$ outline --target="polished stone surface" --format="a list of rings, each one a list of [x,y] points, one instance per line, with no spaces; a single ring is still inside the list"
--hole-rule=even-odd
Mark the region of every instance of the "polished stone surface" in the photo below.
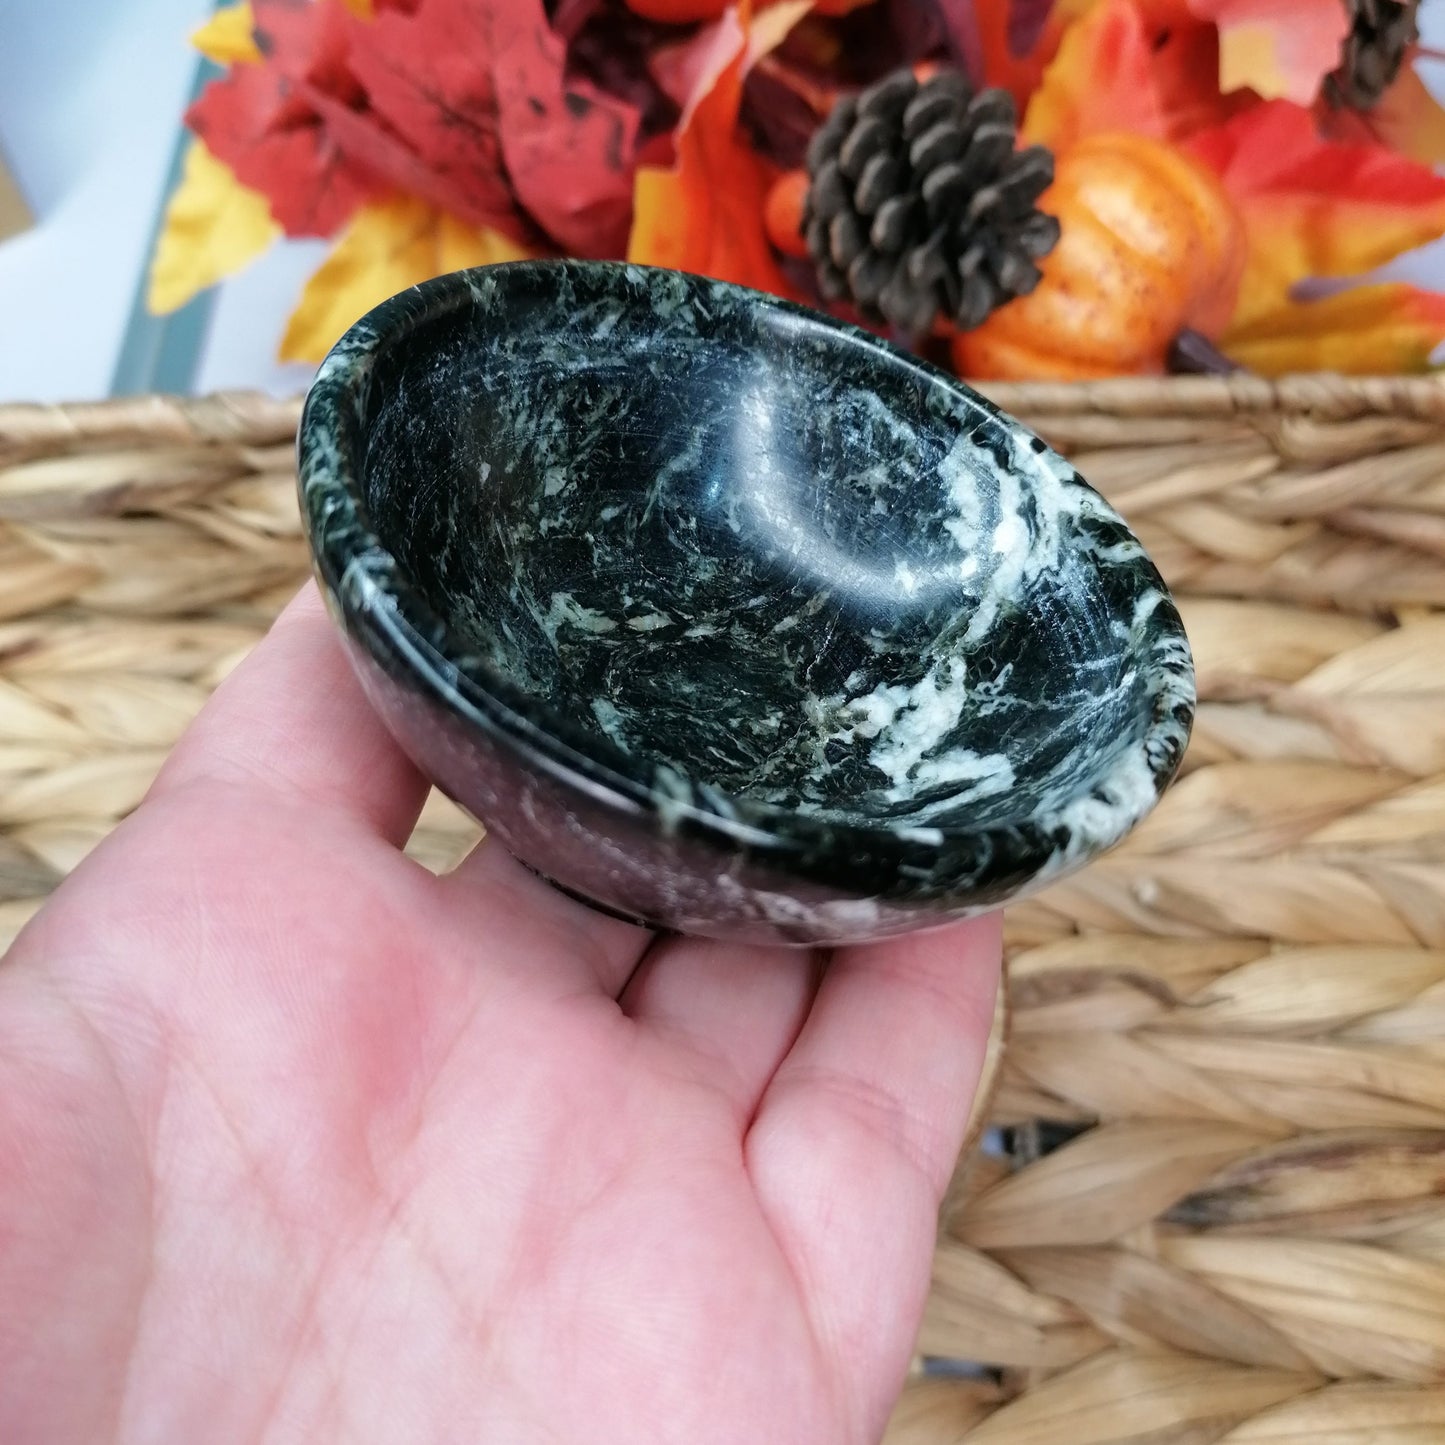
[[[322,367],[302,424],[300,489],[318,567],[376,704],[421,766],[531,866],[587,899],[667,927],[726,936],[832,942],[895,933],[996,905],[1113,845],[1150,809],[1180,762],[1194,705],[1190,655],[1175,608],[1134,536],[1067,462],[959,384],[863,333],[750,292],[667,272],[605,264],[529,263],[447,277],[396,298],[357,326]]]

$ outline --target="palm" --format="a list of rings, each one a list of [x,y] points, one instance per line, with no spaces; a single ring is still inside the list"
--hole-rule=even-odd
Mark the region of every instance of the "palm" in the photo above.
[[[0,1440],[238,1441],[864,1441],[877,1436],[904,1369],[926,1282],[937,1198],[958,1142],[992,1004],[997,933],[986,925],[928,940],[839,954],[821,987],[810,955],[650,938],[566,903],[486,844],[454,874],[436,879],[396,851],[420,804],[421,784],[364,713],[316,609],[308,600],[226,690],[175,755],[153,798],[65,887],[0,969],[0,1298],[22,1303],[12,1329],[0,1324]]]

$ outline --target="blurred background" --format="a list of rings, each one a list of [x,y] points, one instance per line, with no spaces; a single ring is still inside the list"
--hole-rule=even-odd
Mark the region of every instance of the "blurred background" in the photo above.
[[[0,243],[0,401],[57,401],[153,391],[202,391],[239,385],[286,393],[305,387],[312,368],[276,364],[276,338],[305,278],[327,252],[325,241],[283,242],[236,278],[169,319],[146,316],[142,297],[151,246],[183,149],[182,113],[210,70],[187,40],[214,8],[209,0],[70,0],[58,4],[0,0],[0,152],[33,218],[33,227]]]
[[[187,139],[181,115],[209,77],[219,74],[187,41],[217,7],[208,0],[74,0],[48,5],[32,0],[0,0],[0,164],[29,213],[29,228],[0,242],[0,402],[69,400],[149,392],[200,392],[229,387],[255,387],[283,395],[305,388],[313,368],[276,362],[277,339],[303,285],[330,248],[325,240],[283,240],[245,270],[168,318],[148,315],[144,303],[145,275],[167,197],[176,183]],[[1445,241],[1392,262],[1382,275],[1445,291]],[[1426,0],[1419,17],[1421,44],[1445,48],[1445,0]],[[1420,74],[1437,96],[1445,86],[1445,64],[1426,64]]]

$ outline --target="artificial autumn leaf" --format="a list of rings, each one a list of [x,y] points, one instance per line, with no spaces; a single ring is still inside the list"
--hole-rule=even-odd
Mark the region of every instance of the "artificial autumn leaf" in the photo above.
[[[991,0],[982,0],[975,10],[982,83],[1009,91],[1022,115],[1055,57],[1070,26],[1089,12],[1097,0],[1012,0],[1006,4]]]
[[[623,0],[628,8],[646,19],[674,25],[683,25],[698,22],[716,20],[727,7],[730,0]]]
[[[415,158],[419,169],[430,174],[456,214],[474,222],[495,224],[516,208],[504,174],[490,66],[481,58],[489,54],[490,28],[474,0],[457,3],[430,4],[417,15],[386,14],[358,31],[351,61],[376,113]]]
[[[638,149],[645,149],[657,136],[671,133],[679,117],[680,105],[663,93],[650,72],[651,57],[662,47],[677,40],[676,29],[645,20],[623,6],[591,0],[570,4],[565,0],[552,11],[551,26],[566,46],[567,76],[590,82],[601,91],[632,104],[640,116]]]
[[[1311,113],[1284,100],[1257,104],[1216,129],[1192,138],[1187,148],[1217,173],[1240,212],[1247,238],[1248,260],[1233,325],[1246,326],[1278,307],[1297,284],[1311,278],[1359,276],[1445,232],[1445,180],[1426,167],[1377,145],[1336,144],[1319,137]]]
[[[746,56],[747,33],[737,14],[731,12],[690,41],[677,43],[654,58],[654,75],[674,99],[682,98],[683,109],[676,136],[677,161],[671,168],[639,167],[635,182],[634,219],[628,249],[628,260],[712,274],[706,259],[714,239],[712,201],[723,194],[736,169],[744,183],[755,181],[761,162],[734,138],[742,98],[738,75]],[[766,199],[759,188],[759,210]]]
[[[740,121],[754,149],[785,171],[804,165],[808,144],[842,93],[840,87],[791,64],[776,53],[762,58],[750,71],[745,82]]]
[[[679,108],[681,125],[686,125],[701,96],[715,83],[745,41],[740,23],[733,30],[728,23],[718,22],[686,40],[676,40],[657,49],[651,58],[649,67],[654,81]]]
[[[676,165],[668,170],[641,166],[637,172],[633,228],[627,254],[630,261],[697,273],[786,296],[797,297],[769,245],[762,214],[775,171],[738,136],[738,122],[744,82],[749,68],[778,45],[810,7],[810,0],[788,0],[756,16],[748,26],[734,10],[698,37],[700,79],[679,124]]]
[[[374,180],[342,153],[324,130],[312,106],[287,94],[276,71],[266,65],[244,65],[209,85],[187,115],[187,124],[245,185],[266,196],[272,215],[290,236],[329,236],[376,190]]]
[[[281,361],[319,362],[354,322],[389,297],[431,278],[465,268],[518,259],[528,254],[494,231],[479,230],[414,198],[393,198],[368,205],[359,210],[336,247],[310,279],[290,319],[280,349]]]
[[[204,56],[217,65],[226,66],[234,64],[259,62],[264,58],[253,37],[253,14],[248,0],[216,10],[208,21],[192,34],[191,43]]]
[[[310,92],[332,94],[342,105],[359,104],[360,96],[346,63],[346,30],[353,22],[338,0],[254,0],[253,36],[264,60],[236,66],[229,74],[211,83],[186,115],[187,124],[244,185],[264,195],[277,222],[291,236],[329,236],[381,188],[375,174],[339,146],[309,96]]]
[[[717,21],[738,0],[623,0],[630,10],[647,19],[676,25]],[[875,2],[875,0],[813,0],[819,15],[840,16]],[[761,10],[772,4],[787,3],[787,0],[752,0],[752,9]]]
[[[1316,111],[1322,134],[1336,141],[1380,144],[1430,166],[1445,164],[1445,110],[1424,82],[1416,65],[1406,65],[1379,101],[1367,111],[1331,107],[1322,101]]]
[[[377,118],[400,139],[434,180],[428,191],[458,215],[525,235],[525,222],[506,222],[521,205],[562,249],[581,255],[613,255],[625,241],[639,115],[636,108],[583,82],[565,80],[565,47],[547,26],[541,0],[431,0],[411,14],[381,12],[371,24],[354,27],[350,62]]]
[[[498,114],[503,156],[519,200],[553,240],[570,253],[583,256],[613,257],[625,247],[631,216],[635,152],[641,116],[638,108],[580,80],[564,80],[567,60],[565,44],[549,30],[540,0],[500,0],[496,8],[493,36]]]
[[[253,31],[258,48],[274,68],[291,83],[312,85],[356,105],[363,99],[349,63],[351,37],[359,19],[350,0],[251,0],[254,16]]]
[[[831,99],[842,93],[862,90],[899,68],[948,61],[974,74],[977,61],[976,29],[972,17],[972,0],[870,0],[846,6],[836,0],[814,0],[809,13],[793,26],[780,44],[749,66],[744,103],[745,121],[753,128],[769,130],[769,117],[747,114],[751,108],[748,93],[758,85],[759,76],[778,74],[785,85],[807,97]],[[764,7],[753,4],[754,15]]]
[[[550,17],[552,28],[569,46],[600,13],[613,7],[609,5],[609,0],[555,0]]]
[[[981,24],[974,15],[972,0],[869,0],[841,15],[838,6],[816,0],[812,12],[794,27],[782,44],[750,67],[744,89],[742,124],[754,148],[785,170],[803,165],[808,144],[841,95],[861,91],[899,69],[925,67],[951,62],[979,77]],[[661,55],[656,62],[663,83],[672,86]]]
[[[948,60],[974,78],[981,76],[984,69],[984,55],[981,27],[989,18],[983,12],[990,8],[989,2],[979,7],[973,0],[900,0],[907,8],[916,10],[940,28],[944,39]],[[991,8],[1000,9],[996,2]]]
[[[1257,315],[1249,325],[1236,327],[1225,337],[1221,347],[1232,360],[1250,370],[1269,376],[1315,370],[1372,375],[1423,371],[1430,365],[1432,352],[1445,340],[1445,296],[1399,282],[1355,288],[1316,300],[1286,303]]]
[[[238,271],[278,239],[282,232],[269,213],[264,197],[240,185],[229,168],[210,154],[203,142],[195,140],[187,150],[181,182],[168,205],[149,274],[148,306],[152,313],[163,314],[178,310],[197,294]]]
[[[1022,143],[1044,144],[1057,153],[1087,134],[1127,131],[1174,142],[1204,127],[1214,125],[1251,102],[1245,94],[1222,98],[1217,90],[1218,38],[1214,27],[1193,17],[1186,0],[1102,0],[1066,30],[1036,92],[1029,101],[1020,133]]]
[[[915,0],[871,0],[842,14],[816,0],[812,10],[791,29],[783,41],[748,67],[739,122],[752,147],[784,171],[803,165],[808,144],[841,95],[866,88],[890,72],[946,50],[949,39],[935,6]],[[681,92],[684,103],[694,87],[687,83]]]
[[[1187,0],[1196,17],[1216,24],[1219,32],[1219,89],[1225,93],[1248,88],[1264,99],[1286,99],[1308,106],[1319,92],[1323,77],[1338,66],[1343,43],[1350,28],[1351,12],[1343,0]]]
[[[1038,45],[1054,8],[1054,0],[1009,0],[1007,7],[1006,37],[1009,53],[1017,59],[1030,55]]]

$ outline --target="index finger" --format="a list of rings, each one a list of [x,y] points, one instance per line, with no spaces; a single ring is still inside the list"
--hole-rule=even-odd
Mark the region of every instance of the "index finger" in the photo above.
[[[255,789],[303,796],[322,809],[346,815],[399,847],[411,834],[427,792],[427,783],[386,730],[364,695],[314,583],[308,583],[281,615],[265,638],[223,683],[177,745],[151,789],[151,799],[197,783],[238,784]]]

